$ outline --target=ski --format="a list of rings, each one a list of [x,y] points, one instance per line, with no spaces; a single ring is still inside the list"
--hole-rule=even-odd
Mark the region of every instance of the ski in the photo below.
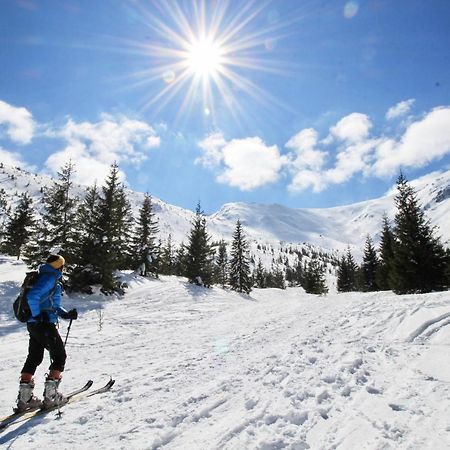
[[[111,378],[110,379],[104,386],[93,391],[91,391],[84,396],[80,397],[82,398],[86,397],[90,397],[94,395],[109,391],[113,386],[115,384],[115,380]]]
[[[19,412],[14,412],[8,416],[5,417],[0,420],[0,431],[6,428],[10,425],[14,423],[20,422],[25,419],[33,416],[40,411],[40,408],[34,408]],[[84,386],[69,393],[66,396],[69,400],[76,396],[80,395],[90,389],[93,384],[93,380],[89,380]]]

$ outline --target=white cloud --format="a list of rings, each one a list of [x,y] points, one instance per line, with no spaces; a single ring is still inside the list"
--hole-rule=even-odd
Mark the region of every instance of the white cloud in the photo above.
[[[285,145],[285,147],[295,151],[295,156],[292,160],[292,164],[295,168],[297,170],[311,169],[317,171],[324,165],[327,154],[327,152],[319,150],[316,148],[318,144],[318,132],[312,128],[308,128],[301,131],[291,138]]]
[[[102,182],[109,170],[112,162],[140,165],[148,156],[148,149],[160,146],[160,138],[156,134],[154,129],[147,123],[122,116],[114,116],[107,114],[102,114],[100,119],[97,123],[85,122],[78,123],[69,119],[63,128],[55,131],[51,129],[46,135],[66,139],[67,143],[65,148],[49,157],[46,162],[46,166],[53,174],[60,168],[63,163],[70,159],[75,163],[77,170],[75,177],[76,181],[85,184],[90,184],[96,180]]]
[[[415,99],[407,99],[409,100],[402,101],[398,103],[394,106],[390,108],[389,109],[386,114],[386,119],[390,120],[406,115],[410,110],[415,101]]]
[[[384,177],[393,175],[402,167],[422,167],[445,156],[450,154],[450,107],[440,107],[429,112],[421,119],[409,124],[401,137],[390,137],[382,136],[369,138],[368,133],[372,123],[369,118],[363,114],[355,113],[345,117],[330,129],[330,135],[339,139],[333,166],[324,168],[324,160],[331,160],[331,152],[323,152],[317,146],[326,144],[319,140],[318,133],[312,129],[305,129],[290,139],[286,147],[296,151],[290,155],[290,170],[293,176],[289,189],[293,191],[299,191],[311,188],[316,192],[322,191],[331,185],[345,183],[355,175],[360,173],[365,176]],[[305,158],[306,163],[301,165],[299,156],[304,152],[313,152],[317,157],[316,165],[314,158]]]
[[[354,175],[361,172],[365,175],[371,174],[371,165],[373,157],[373,153],[379,141],[370,138],[369,140],[358,142],[354,144],[345,146],[340,149],[339,150],[336,157],[336,163],[334,167],[325,171],[323,175],[325,184],[340,184],[346,182]]]
[[[16,152],[12,152],[0,147],[0,162],[7,166],[15,167],[19,167],[23,169],[30,170],[34,170],[34,168],[25,163],[21,155]]]
[[[229,142],[224,139],[221,133],[216,133],[199,142],[199,147],[204,151],[204,155],[195,161],[208,168],[219,167],[220,172],[216,178],[219,182],[238,188],[244,191],[253,189],[278,180],[282,167],[287,161],[286,157],[281,156],[277,145],[267,146],[259,137],[255,137],[240,139],[235,139]]]
[[[210,135],[198,143],[199,147],[205,152],[201,157],[196,159],[195,163],[201,164],[205,167],[210,168],[218,167],[223,159],[223,149],[226,145],[226,141],[223,136],[221,132],[217,132]]]
[[[450,153],[450,107],[443,107],[434,109],[419,120],[410,124],[399,141],[392,139],[385,139],[378,145],[376,153],[376,161],[374,165],[374,170],[376,175],[381,176],[392,175],[401,167],[423,167],[432,161],[437,160]]]
[[[341,141],[356,142],[363,140],[367,137],[372,124],[368,116],[361,113],[351,113],[343,118],[334,126],[330,130],[331,135]]]
[[[47,168],[54,174],[66,163],[70,160],[75,164],[75,172],[73,176],[74,181],[83,185],[90,185],[96,182],[100,184],[106,179],[110,171],[110,167],[111,163],[107,163],[99,160],[89,154],[86,150],[82,143],[74,143],[69,145],[63,150],[52,154],[45,163]],[[119,170],[119,178],[123,181],[125,181],[125,176],[123,172]]]
[[[325,182],[320,172],[311,170],[298,170],[294,175],[291,182],[288,187],[289,190],[293,192],[297,192],[312,188],[315,193],[320,192],[326,188]]]
[[[233,140],[224,147],[223,152],[223,161],[226,167],[225,171],[218,177],[218,181],[234,186],[238,187],[242,190],[251,190],[266,184],[277,181],[281,169],[285,160],[280,154],[277,146],[275,145],[269,147],[258,137],[237,140]]]
[[[33,137],[35,126],[31,113],[26,108],[13,106],[1,100],[0,101],[0,133],[1,131],[1,127],[4,126],[9,139],[18,144],[26,144],[30,143]]]

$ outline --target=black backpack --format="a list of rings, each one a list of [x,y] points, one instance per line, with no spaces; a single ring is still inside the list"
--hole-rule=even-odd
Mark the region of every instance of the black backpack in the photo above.
[[[20,293],[16,299],[13,304],[13,309],[15,317],[21,322],[26,322],[30,319],[31,315],[31,311],[28,304],[27,298],[27,294],[29,290],[36,282],[39,276],[39,271],[29,271],[26,275],[22,284]]]

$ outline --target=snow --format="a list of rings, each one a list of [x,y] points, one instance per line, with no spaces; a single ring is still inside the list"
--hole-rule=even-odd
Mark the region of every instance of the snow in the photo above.
[[[63,297],[64,305],[80,309],[79,319],[72,324],[67,349],[69,355],[61,389],[68,391],[78,387],[91,377],[99,387],[111,374],[117,381],[112,391],[65,407],[61,419],[53,413],[8,428],[0,434],[0,447],[9,449],[46,448],[56,444],[60,449],[239,449],[271,450],[284,449],[450,449],[450,360],[449,355],[450,321],[450,292],[397,296],[391,292],[336,294],[321,297],[306,294],[298,288],[255,290],[248,296],[214,287],[210,289],[190,285],[182,278],[145,279],[129,273],[123,276],[130,286],[124,297],[81,296]],[[27,334],[24,326],[13,320],[10,304],[27,268],[21,262],[0,255],[0,416],[8,415],[17,395],[18,378],[27,350]],[[46,362],[36,372],[37,394],[42,393]],[[68,327],[65,321],[59,331],[64,336]]]

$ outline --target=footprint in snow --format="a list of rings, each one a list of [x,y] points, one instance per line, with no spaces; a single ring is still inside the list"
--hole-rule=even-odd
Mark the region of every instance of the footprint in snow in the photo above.
[[[251,410],[258,404],[258,400],[250,399],[248,399],[245,403],[245,407],[247,410]]]
[[[331,397],[330,396],[329,391],[325,390],[321,392],[316,396],[316,402],[319,404],[323,402],[325,400]]]
[[[394,411],[405,411],[406,408],[404,406],[397,404],[389,403],[389,407]]]
[[[341,391],[341,396],[345,397],[349,397],[351,393],[351,388],[349,386],[345,386]]]
[[[368,393],[373,394],[381,394],[384,392],[380,389],[376,388],[372,386],[367,386],[366,389]]]

